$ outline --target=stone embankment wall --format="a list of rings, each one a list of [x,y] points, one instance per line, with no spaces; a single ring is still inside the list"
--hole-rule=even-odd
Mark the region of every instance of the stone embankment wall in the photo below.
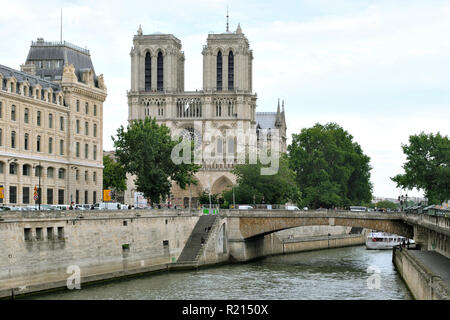
[[[450,289],[446,283],[438,276],[437,276],[407,250],[397,250],[393,250],[393,263],[403,279],[409,288],[415,299],[422,300],[445,300],[450,299],[449,292],[450,294]]]
[[[70,278],[70,284],[76,284],[75,277],[79,275],[81,287],[87,283],[152,272],[168,270],[173,267],[200,217],[201,213],[197,211],[155,210],[118,211],[6,212],[2,212],[0,216],[0,297],[6,297],[39,291],[66,287]],[[216,220],[197,262],[197,266],[210,265],[232,261],[233,244],[237,246],[245,259],[233,259],[240,261],[271,255],[360,244],[364,242],[363,237],[356,235],[346,235],[351,228],[334,226],[312,226],[295,228],[271,234],[241,243],[229,242],[231,226],[228,217],[219,215]]]
[[[132,211],[67,211],[51,213],[33,212],[2,213],[0,224],[0,296],[11,296],[11,290],[18,294],[66,286],[67,279],[79,271],[81,278],[81,284],[91,281],[101,280],[150,271],[167,269],[167,265],[176,260],[181,252],[199,217],[199,213],[168,211]]]

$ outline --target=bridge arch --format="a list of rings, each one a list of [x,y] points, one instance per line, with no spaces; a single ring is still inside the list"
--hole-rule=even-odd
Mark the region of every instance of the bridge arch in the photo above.
[[[345,212],[346,213],[332,215],[311,213],[305,214],[290,214],[288,213],[283,216],[274,216],[266,215],[263,217],[247,216],[242,216],[238,218],[239,231],[240,239],[247,240],[264,236],[279,231],[297,227],[322,225],[335,226],[358,227],[391,233],[410,238],[413,238],[414,234],[413,226],[406,223],[399,217],[382,217],[378,215],[357,215]]]

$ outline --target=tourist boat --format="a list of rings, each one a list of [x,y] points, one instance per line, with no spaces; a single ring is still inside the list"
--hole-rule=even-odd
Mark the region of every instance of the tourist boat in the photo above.
[[[402,241],[408,242],[407,238],[394,234],[383,232],[372,232],[367,235],[366,242],[366,249],[392,249],[394,246],[401,245]],[[409,238],[410,246],[415,244],[414,240],[410,239]]]

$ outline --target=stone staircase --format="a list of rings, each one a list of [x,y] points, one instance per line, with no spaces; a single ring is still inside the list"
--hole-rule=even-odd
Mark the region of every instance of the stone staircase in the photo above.
[[[176,264],[192,265],[196,265],[198,261],[198,258],[202,252],[203,246],[206,246],[211,230],[218,217],[215,215],[202,215],[196,224],[179,257],[177,260]]]

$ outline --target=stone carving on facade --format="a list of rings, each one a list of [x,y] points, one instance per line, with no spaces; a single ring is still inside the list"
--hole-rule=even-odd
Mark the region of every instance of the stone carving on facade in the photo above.
[[[106,90],[107,89],[105,85],[104,79],[104,75],[102,74],[98,76],[98,87],[103,90]]]
[[[78,82],[77,76],[76,76],[75,72],[75,68],[73,64],[66,64],[63,69],[62,82]]]

